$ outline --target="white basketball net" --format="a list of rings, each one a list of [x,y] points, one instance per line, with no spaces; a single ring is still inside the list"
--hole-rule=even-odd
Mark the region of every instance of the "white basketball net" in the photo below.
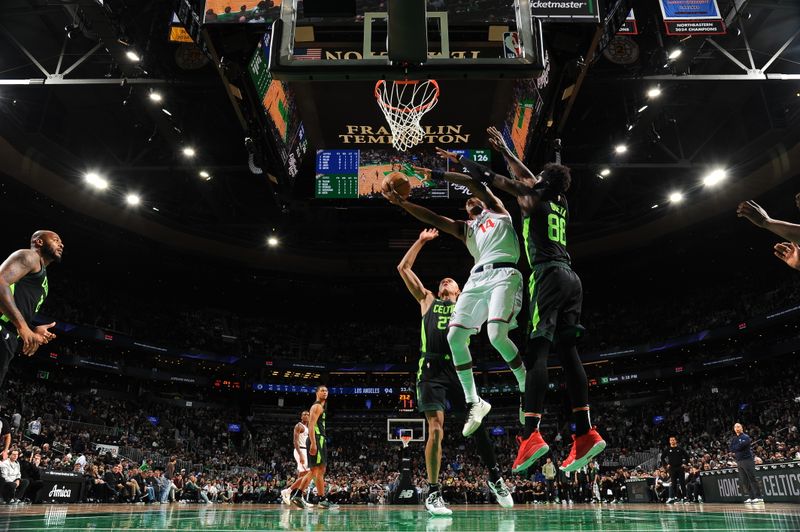
[[[439,91],[438,83],[434,80],[418,81],[387,81],[381,80],[376,84],[375,93],[378,104],[390,126],[393,139],[393,146],[400,151],[405,151],[423,141],[425,134],[424,130],[420,125],[420,118],[434,107],[438,101]]]

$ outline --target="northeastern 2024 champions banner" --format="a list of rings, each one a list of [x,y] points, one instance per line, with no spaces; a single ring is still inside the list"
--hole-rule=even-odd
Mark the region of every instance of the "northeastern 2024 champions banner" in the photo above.
[[[717,0],[660,0],[660,6],[668,35],[726,34],[726,29],[717,4]]]

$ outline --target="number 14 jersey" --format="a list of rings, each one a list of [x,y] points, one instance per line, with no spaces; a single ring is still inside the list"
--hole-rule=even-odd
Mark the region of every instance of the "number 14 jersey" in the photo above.
[[[467,222],[466,245],[475,262],[475,267],[493,263],[517,263],[520,255],[520,248],[518,239],[510,216],[493,212],[485,209],[478,217]]]

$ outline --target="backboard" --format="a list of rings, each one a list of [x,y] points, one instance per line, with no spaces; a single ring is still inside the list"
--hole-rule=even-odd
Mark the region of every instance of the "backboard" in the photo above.
[[[387,46],[387,24],[391,15],[384,0],[358,0],[355,17],[341,17],[307,18],[300,0],[280,0],[280,18],[272,24],[269,70],[274,78],[283,81],[348,80],[459,79],[536,79],[545,67],[545,60],[540,21],[531,16],[530,0],[427,0],[427,62],[415,65],[398,65],[389,60]]]
[[[411,434],[411,441],[418,442],[426,442],[426,420],[422,418],[387,418],[387,441],[401,443],[401,435],[406,435]]]

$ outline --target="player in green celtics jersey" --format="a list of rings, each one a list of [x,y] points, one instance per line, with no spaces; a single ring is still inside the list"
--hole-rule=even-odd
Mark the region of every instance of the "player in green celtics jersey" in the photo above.
[[[296,498],[300,498],[313,479],[320,500],[318,506],[322,508],[334,509],[339,506],[329,501],[325,492],[325,485],[324,476],[326,471],[327,459],[326,424],[328,389],[324,384],[316,387],[316,400],[310,409],[308,428],[309,433],[307,445],[307,455],[310,473],[305,476],[298,491],[292,498],[291,502],[300,507],[306,506]]]
[[[582,300],[582,287],[580,279],[571,268],[571,260],[566,248],[569,213],[565,192],[570,188],[571,178],[569,168],[560,164],[548,163],[537,177],[512,153],[497,128],[488,128],[489,138],[491,145],[503,154],[516,180],[492,172],[480,174],[479,182],[507,192],[516,197],[523,217],[523,233],[527,258],[532,271],[529,286],[531,323],[525,363],[527,368],[525,401],[524,428],[517,457],[512,468],[514,472],[524,471],[548,452],[549,448],[539,431],[547,385],[547,359],[552,347],[555,347],[565,373],[575,427],[574,442],[569,456],[561,465],[562,470],[570,472],[580,469],[605,448],[606,443],[591,425],[587,377],[576,348],[577,339],[584,330],[580,323]]]
[[[56,323],[31,327],[32,321],[47,296],[49,288],[46,269],[52,262],[60,262],[64,246],[58,234],[45,230],[39,230],[32,235],[29,249],[21,249],[11,254],[0,266],[0,387],[3,383],[11,361],[22,343],[22,354],[32,356],[40,346],[54,339],[56,335],[49,331]]]
[[[464,415],[466,408],[465,398],[456,372],[447,338],[448,326],[460,293],[459,285],[452,278],[445,278],[440,281],[437,296],[426,288],[412,269],[419,252],[426,243],[438,237],[437,229],[426,229],[421,232],[418,239],[407,252],[397,267],[398,271],[410,293],[420,305],[421,314],[420,353],[417,376],[417,408],[426,416],[428,424],[428,438],[425,450],[426,467],[430,488],[425,503],[426,509],[433,515],[449,515],[453,512],[446,506],[441,494],[439,478],[444,427],[444,413],[448,400],[454,413]],[[490,479],[488,485],[500,505],[507,508],[513,506],[513,500],[500,474],[492,444],[484,426],[480,425],[474,434],[476,445],[485,465],[489,470]]]

